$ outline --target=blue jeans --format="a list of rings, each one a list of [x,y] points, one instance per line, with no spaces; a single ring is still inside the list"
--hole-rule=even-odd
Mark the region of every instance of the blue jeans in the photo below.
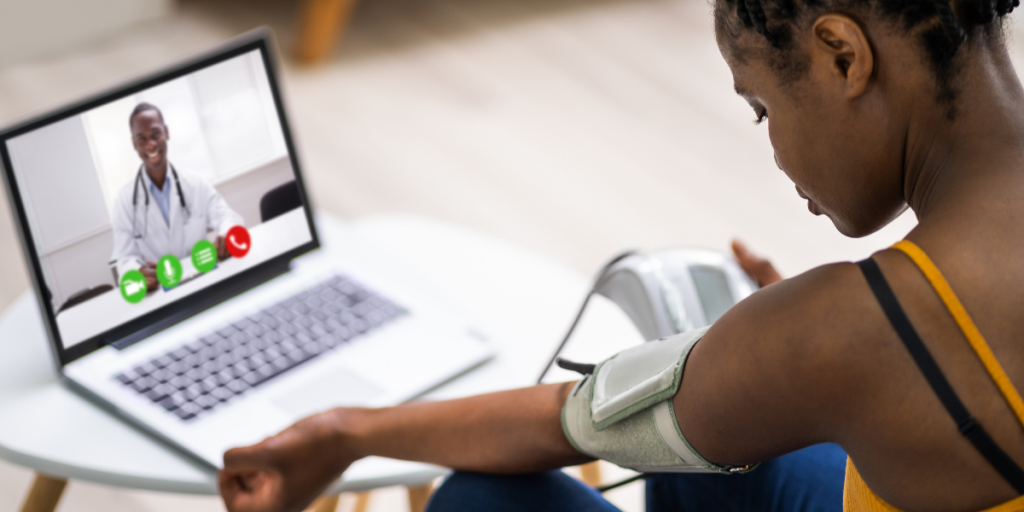
[[[690,512],[713,511],[742,512],[786,512],[841,511],[846,457],[845,452],[835,444],[820,444],[766,462],[752,472],[741,475],[694,474],[654,474],[646,480],[646,512]],[[426,512],[458,512],[484,510],[491,512],[529,511],[534,512],[609,512],[618,510],[595,491],[559,471],[520,475],[494,475],[456,471],[435,491]]]

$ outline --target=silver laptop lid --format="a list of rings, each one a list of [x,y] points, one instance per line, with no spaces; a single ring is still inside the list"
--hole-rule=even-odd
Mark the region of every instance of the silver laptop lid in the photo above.
[[[287,271],[290,259],[320,246],[276,79],[270,32],[257,29],[189,61],[0,131],[0,159],[5,184],[58,368],[107,345],[122,346],[133,343]]]

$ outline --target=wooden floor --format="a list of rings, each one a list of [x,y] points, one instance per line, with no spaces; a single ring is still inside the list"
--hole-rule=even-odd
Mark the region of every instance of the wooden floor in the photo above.
[[[283,80],[304,168],[316,206],[349,218],[391,212],[426,215],[498,235],[590,274],[612,253],[626,246],[652,248],[687,244],[722,249],[736,236],[774,258],[784,273],[793,274],[829,261],[859,259],[900,238],[915,222],[907,215],[878,234],[859,240],[844,239],[825,219],[811,216],[785,176],[775,168],[765,126],[754,127],[751,109],[732,93],[731,77],[715,46],[706,0],[365,0],[336,55],[316,69],[287,64]],[[72,52],[0,69],[0,124],[161,66],[257,25],[270,24],[288,47],[295,17],[291,1],[191,0],[169,19],[139,26]],[[121,491],[72,482],[61,510],[218,510],[217,500]],[[0,206],[0,308],[29,288],[8,209]],[[15,509],[28,482],[28,472],[0,463],[0,511]],[[403,510],[402,494],[380,493],[373,510]],[[616,500],[627,510],[640,510],[641,493],[636,485]]]

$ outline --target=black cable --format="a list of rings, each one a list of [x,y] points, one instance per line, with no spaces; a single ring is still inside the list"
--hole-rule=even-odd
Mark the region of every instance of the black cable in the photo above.
[[[556,356],[556,365],[561,368],[579,373],[582,375],[588,375],[594,373],[596,366],[595,364],[576,363]]]
[[[537,380],[537,384],[541,384],[544,378],[552,366],[567,343],[578,324],[591,298],[596,292],[597,288],[604,279],[606,274],[611,267],[622,260],[639,252],[635,250],[627,250],[616,255],[605,264],[598,273],[575,318],[555,352],[545,367]]]
[[[642,473],[607,485],[599,486],[595,488],[599,493],[603,493],[610,490],[614,489],[651,476],[651,474]]]
[[[576,316],[555,352],[539,377],[537,383],[541,384],[544,378],[551,367],[557,361],[560,367],[583,373],[592,373],[594,365],[576,363],[560,359],[559,354],[564,348],[577,326],[591,299],[606,276],[607,272],[617,263],[630,256],[638,254],[638,250],[625,250],[612,258],[600,269]],[[617,482],[597,487],[596,489],[600,494],[650,476],[645,474],[639,474]]]

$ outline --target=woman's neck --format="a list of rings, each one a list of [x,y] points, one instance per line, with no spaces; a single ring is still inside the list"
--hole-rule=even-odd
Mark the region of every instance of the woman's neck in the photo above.
[[[979,186],[998,186],[999,180],[984,179],[1024,167],[1024,90],[1014,70],[1000,35],[993,35],[1001,40],[988,45],[983,41],[965,52],[963,66],[952,79],[960,86],[955,101],[953,119],[948,118],[948,110],[932,103],[930,107],[917,109],[921,114],[912,119],[908,133],[904,163],[904,195],[907,203],[922,223],[936,212],[961,204],[961,199],[977,196]]]

